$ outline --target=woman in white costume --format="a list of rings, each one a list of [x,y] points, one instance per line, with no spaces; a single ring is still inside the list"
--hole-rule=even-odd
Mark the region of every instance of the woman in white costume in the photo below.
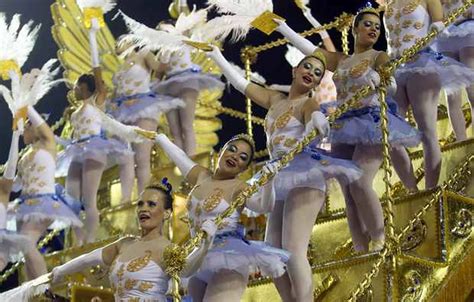
[[[194,302],[205,301],[220,301],[239,302],[245,290],[249,276],[259,270],[264,276],[279,277],[285,272],[285,264],[289,257],[286,252],[266,245],[262,242],[247,241],[244,237],[243,227],[239,223],[241,213],[244,208],[238,208],[229,217],[225,218],[218,230],[213,244],[196,275],[189,281],[188,290]],[[225,211],[242,190],[248,186],[245,182],[238,178],[239,174],[247,169],[252,160],[255,151],[252,139],[246,135],[238,135],[229,140],[223,147],[220,153],[216,170],[212,171],[193,162],[186,153],[174,144],[164,134],[159,134],[156,138],[156,142],[165,152],[181,171],[188,183],[195,186],[189,195],[187,206],[192,235],[201,228],[204,221],[213,220],[220,214]],[[262,189],[261,194],[256,194],[247,200],[245,205],[251,210],[260,213],[269,213],[274,207],[274,193],[273,180],[266,185]],[[269,164],[264,167],[265,172],[274,172],[275,164]]]
[[[115,119],[125,124],[134,125],[146,130],[153,131],[157,129],[160,113],[165,113],[173,109],[184,106],[183,102],[176,98],[158,94],[151,91],[150,85],[152,71],[160,79],[166,69],[166,65],[160,63],[151,52],[142,51],[138,50],[129,51],[125,57],[125,61],[114,75],[113,80],[115,88],[114,97],[108,105],[108,110]],[[134,180],[136,174],[138,192],[143,191],[144,187],[149,183],[151,174],[150,167],[152,142],[146,141],[142,143],[131,145],[134,152],[134,160],[127,161],[121,165],[120,176],[122,191],[122,202],[130,202]],[[127,43],[121,43],[119,38],[116,49],[117,56],[121,56],[128,47]]]
[[[102,79],[96,37],[96,33],[99,28],[97,22],[93,22],[89,35],[94,75],[85,74],[80,76],[74,88],[75,98],[83,103],[71,116],[71,122],[73,129],[73,141],[67,145],[58,157],[57,177],[66,175],[66,192],[73,197],[82,201],[86,216],[84,234],[80,234],[79,242],[94,242],[99,224],[99,213],[97,207],[97,194],[103,172],[107,165],[108,160],[113,160],[119,164],[130,159],[131,152],[126,144],[114,139],[109,139],[104,135],[100,110],[104,109],[107,90]]]
[[[419,53],[415,58],[398,69],[395,74],[398,87],[395,98],[400,109],[401,115],[405,115],[409,107],[412,106],[414,117],[422,136],[424,158],[425,188],[432,188],[438,184],[441,167],[441,152],[437,132],[437,108],[440,90],[445,89],[448,95],[470,85],[474,82],[474,70],[452,59],[435,52],[428,47]],[[431,29],[435,29],[439,32],[444,29],[443,18],[443,10],[440,0],[401,0],[399,1],[392,1],[387,5],[384,17],[388,46],[388,53],[392,59],[399,58],[404,50],[415,44],[416,40],[427,35]],[[413,189],[414,175],[407,175],[403,179],[412,185],[409,189]],[[405,165],[410,165],[407,155]]]
[[[473,18],[474,10],[472,6],[468,11],[456,20],[456,22],[444,30],[437,38],[433,46],[434,49],[462,63],[471,68],[474,68],[474,22]],[[456,137],[457,141],[467,140],[466,127],[466,123],[462,109],[462,89],[448,95],[448,108],[450,121]],[[463,1],[459,0],[441,0],[445,18],[454,10],[463,5]],[[474,105],[474,84],[467,86],[467,93],[471,106],[471,116],[472,116]],[[474,129],[474,123],[471,123],[471,129]]]
[[[274,279],[283,301],[312,301],[313,286],[311,269],[306,256],[309,241],[313,226],[319,212],[324,202],[327,178],[337,177],[344,183],[350,183],[360,176],[360,170],[349,161],[334,159],[326,155],[312,144],[296,157],[289,165],[279,172],[275,179],[276,201],[275,208],[270,214],[267,226],[266,241],[273,246],[287,250],[292,254],[287,266],[288,273],[279,278]],[[323,113],[319,112],[319,105],[313,97],[313,89],[320,83],[325,71],[325,60],[320,56],[306,56],[293,70],[293,78],[288,97],[275,90],[268,89],[249,82],[233,70],[217,48],[208,54],[216,63],[233,86],[260,106],[269,110],[266,119],[265,126],[267,137],[267,145],[272,159],[277,159],[288,152],[311,130],[316,128],[322,136],[327,136],[329,132],[329,125]]]

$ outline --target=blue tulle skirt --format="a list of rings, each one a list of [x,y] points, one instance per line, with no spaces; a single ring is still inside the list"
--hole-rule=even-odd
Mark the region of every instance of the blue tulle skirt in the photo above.
[[[452,52],[456,53],[461,49],[469,47],[474,47],[474,20],[470,19],[472,20],[467,20],[457,25],[452,25],[447,28],[440,34],[439,34],[432,47],[439,52]]]

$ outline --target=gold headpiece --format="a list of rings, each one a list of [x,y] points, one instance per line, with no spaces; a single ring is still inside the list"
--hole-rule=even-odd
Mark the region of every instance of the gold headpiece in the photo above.
[[[375,9],[370,2],[367,2],[366,6],[365,6],[358,10],[358,11],[354,17],[352,22],[352,26],[354,29],[354,23],[358,15],[368,13],[377,15],[380,19],[380,13],[379,9]]]
[[[238,140],[243,140],[251,145],[251,147],[254,154],[256,150],[255,142],[251,136],[247,134],[243,133],[233,136],[226,144],[227,144],[230,142]]]
[[[313,57],[317,59],[322,62],[325,68],[326,68],[327,64],[326,58],[322,52],[318,50],[314,51],[310,56],[307,57]]]

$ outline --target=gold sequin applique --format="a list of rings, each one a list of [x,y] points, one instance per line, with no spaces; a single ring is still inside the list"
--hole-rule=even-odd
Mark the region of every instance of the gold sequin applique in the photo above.
[[[224,195],[224,191],[223,190],[219,188],[215,188],[213,193],[205,199],[203,204],[203,208],[206,212],[210,212],[216,208],[220,203]]]
[[[354,66],[350,69],[349,73],[352,78],[358,78],[362,76],[367,70],[368,69],[370,64],[370,60],[366,59],[364,59],[358,64]]]
[[[411,13],[415,11],[418,6],[420,5],[421,1],[422,0],[413,0],[402,8],[402,13],[406,15]]]
[[[149,262],[151,259],[151,251],[147,250],[146,252],[145,250],[145,256],[137,258],[129,262],[126,268],[128,272],[135,272],[139,271],[145,267]]]
[[[145,281],[143,281],[139,284],[138,289],[142,292],[146,292],[152,288],[154,287],[153,283]]]
[[[288,111],[281,115],[276,119],[275,124],[276,128],[281,129],[285,127],[291,118],[292,116],[293,110],[291,107]]]

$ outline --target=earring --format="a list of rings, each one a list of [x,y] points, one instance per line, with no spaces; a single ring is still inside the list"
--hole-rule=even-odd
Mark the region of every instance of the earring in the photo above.
[[[164,212],[164,219],[165,221],[170,220],[171,216],[171,211],[167,210]]]

